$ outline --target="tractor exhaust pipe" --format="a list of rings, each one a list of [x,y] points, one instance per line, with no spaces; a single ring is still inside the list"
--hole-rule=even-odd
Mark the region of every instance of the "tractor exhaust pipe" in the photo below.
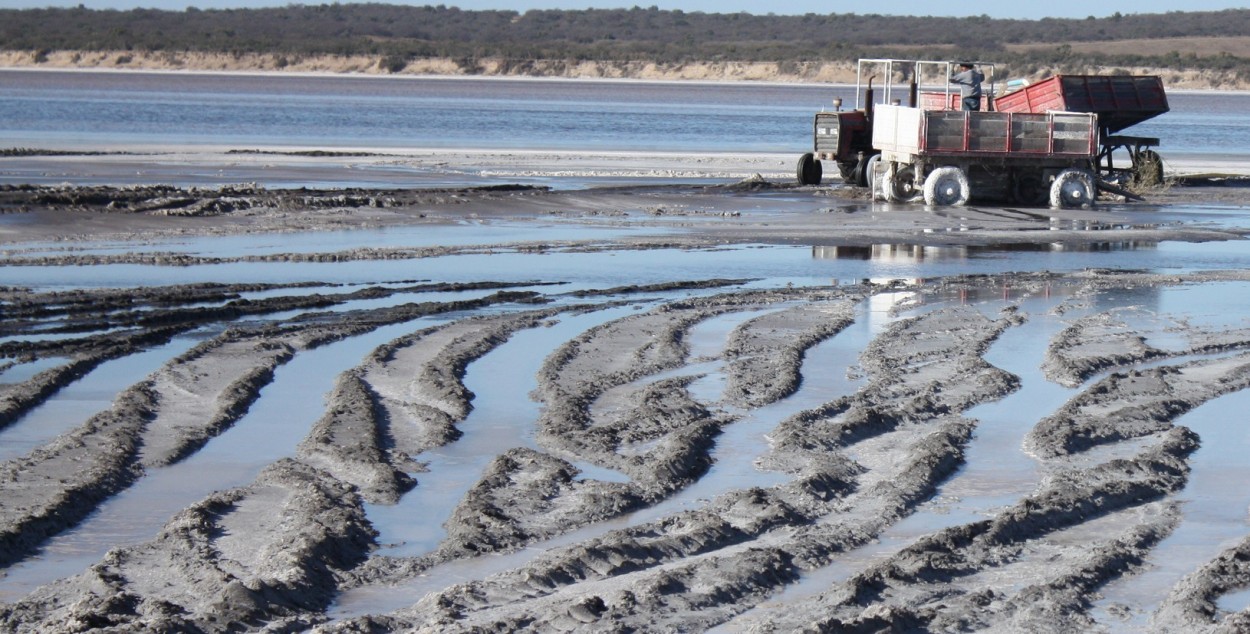
[[[876,76],[875,75],[868,77],[868,81],[864,96],[865,98],[865,114],[869,122],[873,120],[874,100],[875,92],[873,88],[873,82]]]

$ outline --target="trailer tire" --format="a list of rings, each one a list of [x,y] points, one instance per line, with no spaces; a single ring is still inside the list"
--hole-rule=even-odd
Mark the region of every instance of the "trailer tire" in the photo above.
[[[924,201],[927,206],[964,206],[970,198],[970,186],[967,176],[960,168],[953,166],[943,166],[932,171],[926,178],[924,186]]]
[[[1095,176],[1087,170],[1074,168],[1070,168],[1059,173],[1052,184],[1050,190],[1050,207],[1055,208],[1089,208],[1095,205]]]
[[[890,178],[883,185],[886,199],[891,202],[914,202],[923,195],[923,191],[917,188],[915,182],[915,165],[903,165],[895,164],[894,168],[890,173]]]
[[[800,158],[798,162],[796,172],[797,180],[800,185],[820,185],[823,174],[823,169],[820,161],[816,159],[813,153],[805,153]]]

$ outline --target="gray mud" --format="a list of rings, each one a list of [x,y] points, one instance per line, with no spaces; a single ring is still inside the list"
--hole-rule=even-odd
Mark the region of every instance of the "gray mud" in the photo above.
[[[1250,386],[1250,301],[1216,290],[1233,313],[1221,322],[1196,313],[1190,298],[1221,283],[1250,289],[1247,269],[1153,271],[1061,265],[1069,255],[1040,248],[1067,240],[1086,258],[1100,241],[1240,240],[1240,229],[1186,222],[1166,206],[1186,194],[1169,192],[1153,218],[1122,207],[1104,211],[876,209],[857,196],[755,181],[734,186],[651,188],[565,193],[530,188],[314,192],[229,188],[5,188],[0,209],[33,218],[38,229],[7,245],[0,278],[0,434],[114,359],[169,349],[149,375],[128,377],[107,406],[0,467],[0,630],[20,632],[135,631],[1132,631],[1098,596],[1162,564],[1185,571],[1153,605],[1136,606],[1152,631],[1242,631],[1250,617],[1228,601],[1250,586],[1250,533],[1241,520],[1219,526],[1234,537],[1191,562],[1167,538],[1206,523],[1193,457],[1201,446],[1205,404]],[[142,537],[119,537],[98,561],[31,590],[19,585],[20,567],[44,564],[50,543],[77,530],[108,530],[90,519],[101,507],[233,437],[287,364],[342,341],[355,341],[357,358],[335,358],[312,370],[325,387],[306,394],[320,409],[281,450],[248,458],[269,465],[182,508]],[[1051,260],[1029,272],[928,275],[926,263],[845,266],[843,261],[779,262],[749,244],[845,245],[869,253],[882,235],[895,244],[1030,244]],[[462,222],[460,245],[378,246],[348,235],[321,248],[219,256],[201,244],[95,250],[101,238],[227,235]],[[966,508],[944,487],[969,472],[992,489],[977,438],[1016,438],[994,462],[1020,461],[1032,476]],[[626,238],[496,243],[474,240],[481,219],[512,223],[569,223],[593,229],[642,228]],[[196,284],[97,283],[191,264],[220,280]],[[659,262],[736,259],[734,273],[689,263],[637,283],[625,264],[639,256]],[[443,469],[465,437],[499,433],[469,469]],[[1000,336],[1047,333],[1016,345],[1015,374],[986,360]],[[1009,397],[1019,422],[1000,436],[975,414]],[[722,438],[765,420],[769,429],[751,451],[717,451]],[[97,271],[115,276],[49,285],[9,283],[17,270],[54,273],[62,280]],[[479,424],[482,403],[534,413],[499,429]],[[533,359],[522,377],[466,375],[494,360]],[[400,556],[380,534],[437,535],[417,554]],[[362,263],[343,279],[314,279],[313,264]],[[405,496],[436,486],[456,494],[422,509]],[[533,390],[528,403],[494,403],[518,384]],[[501,255],[499,263],[542,271],[457,267]],[[265,283],[232,283],[229,271],[243,264]],[[704,487],[721,466],[746,476]],[[1109,225],[1098,238],[1071,228],[1095,220]],[[227,472],[238,467],[227,456],[202,467]]]

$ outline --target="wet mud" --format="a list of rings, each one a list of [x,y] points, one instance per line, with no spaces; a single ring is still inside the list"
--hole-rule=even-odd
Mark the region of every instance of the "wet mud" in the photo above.
[[[1208,324],[1160,299],[1173,290],[1250,283],[1246,271],[1078,270],[896,277],[800,283],[761,264],[758,278],[687,267],[656,281],[625,283],[612,258],[626,254],[717,253],[744,224],[727,233],[694,229],[679,237],[582,241],[561,246],[603,270],[548,267],[496,276],[480,269],[401,282],[383,267],[352,284],[276,276],[269,282],[46,288],[14,284],[0,288],[0,436],[107,362],[183,340],[188,344],[65,433],[48,434],[34,450],[0,464],[0,629],[17,632],[164,631],[1130,631],[1094,603],[1108,586],[1131,583],[1157,559],[1184,557],[1164,547],[1178,526],[1202,520],[1183,500],[1203,437],[1180,421],[1218,398],[1250,387],[1250,331],[1242,321]],[[152,534],[113,542],[99,561],[28,587],[26,576],[49,565],[58,539],[93,526],[91,515],[114,498],[221,443],[279,380],[280,368],[320,347],[343,341],[370,341],[361,354],[314,369],[333,388],[305,396],[323,404],[288,452],[250,457],[268,464],[250,484],[223,486],[168,518]],[[501,206],[513,221],[557,200],[549,192],[513,189],[344,193],[323,202],[240,189],[188,200],[186,191],[9,189],[0,202],[14,213],[169,215],[272,214],[365,207],[441,215],[449,204]],[[553,243],[379,248],[370,244],[227,258],[180,252],[86,253],[93,240],[73,240],[51,256],[35,237],[10,244],[2,269],[242,264],[260,267],[347,260],[381,267],[398,259],[432,259],[450,271],[467,255],[524,254],[537,260],[554,257]],[[1036,465],[1033,487],[959,514],[944,488],[969,467],[983,425],[976,408],[1008,399],[1032,379],[1052,382],[1071,394],[1058,408],[1017,412],[1029,430],[1013,459]],[[1250,619],[1220,602],[1250,585],[1250,530],[1195,562],[1156,605],[1144,606],[1152,631],[1239,631]],[[458,442],[480,433],[500,434],[492,453],[444,506],[405,509],[404,496],[448,478]],[[484,431],[477,411],[505,381],[530,385],[533,416],[503,431]],[[1038,378],[1018,376],[986,360],[1003,334],[1044,319],[1054,336],[1027,344]],[[389,508],[440,536],[424,551],[401,555],[380,541]],[[746,458],[717,451],[728,430],[765,409],[778,417]],[[470,376],[483,360],[518,353],[535,359],[534,376]],[[796,402],[818,366],[845,374],[847,393]],[[697,493],[721,461],[732,459],[759,482]],[[512,350],[530,332],[557,332],[574,320],[584,324],[543,348]],[[639,196],[630,213],[655,207],[647,193],[617,191],[593,215]],[[778,191],[753,186],[721,191],[745,208]],[[1232,238],[1236,232],[1182,227],[1168,237]],[[731,221],[769,224],[768,213]],[[1030,240],[1054,240],[1049,227]]]

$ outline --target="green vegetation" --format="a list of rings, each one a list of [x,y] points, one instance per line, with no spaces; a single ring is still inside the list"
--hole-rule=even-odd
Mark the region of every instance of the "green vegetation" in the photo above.
[[[37,60],[55,50],[271,54],[293,59],[308,55],[378,55],[382,68],[398,73],[411,59],[437,57],[458,60],[463,69],[477,68],[476,60],[493,58],[518,66],[534,60],[599,61],[652,61],[666,65],[706,61],[776,62],[782,68],[802,63],[853,60],[859,57],[898,57],[994,59],[1026,74],[1040,66],[1073,73],[1089,67],[1151,66],[1182,70],[1218,70],[1238,79],[1250,79],[1250,58],[1227,52],[1203,55],[1162,46],[1115,54],[1078,47],[1077,43],[1195,37],[1243,37],[1250,32],[1250,10],[1119,15],[1103,18],[1048,18],[1037,21],[840,14],[791,16],[693,13],[652,7],[612,10],[465,11],[452,7],[338,3],[265,9],[160,11],[147,9],[129,10],[56,9],[0,10],[0,49],[33,51]]]

